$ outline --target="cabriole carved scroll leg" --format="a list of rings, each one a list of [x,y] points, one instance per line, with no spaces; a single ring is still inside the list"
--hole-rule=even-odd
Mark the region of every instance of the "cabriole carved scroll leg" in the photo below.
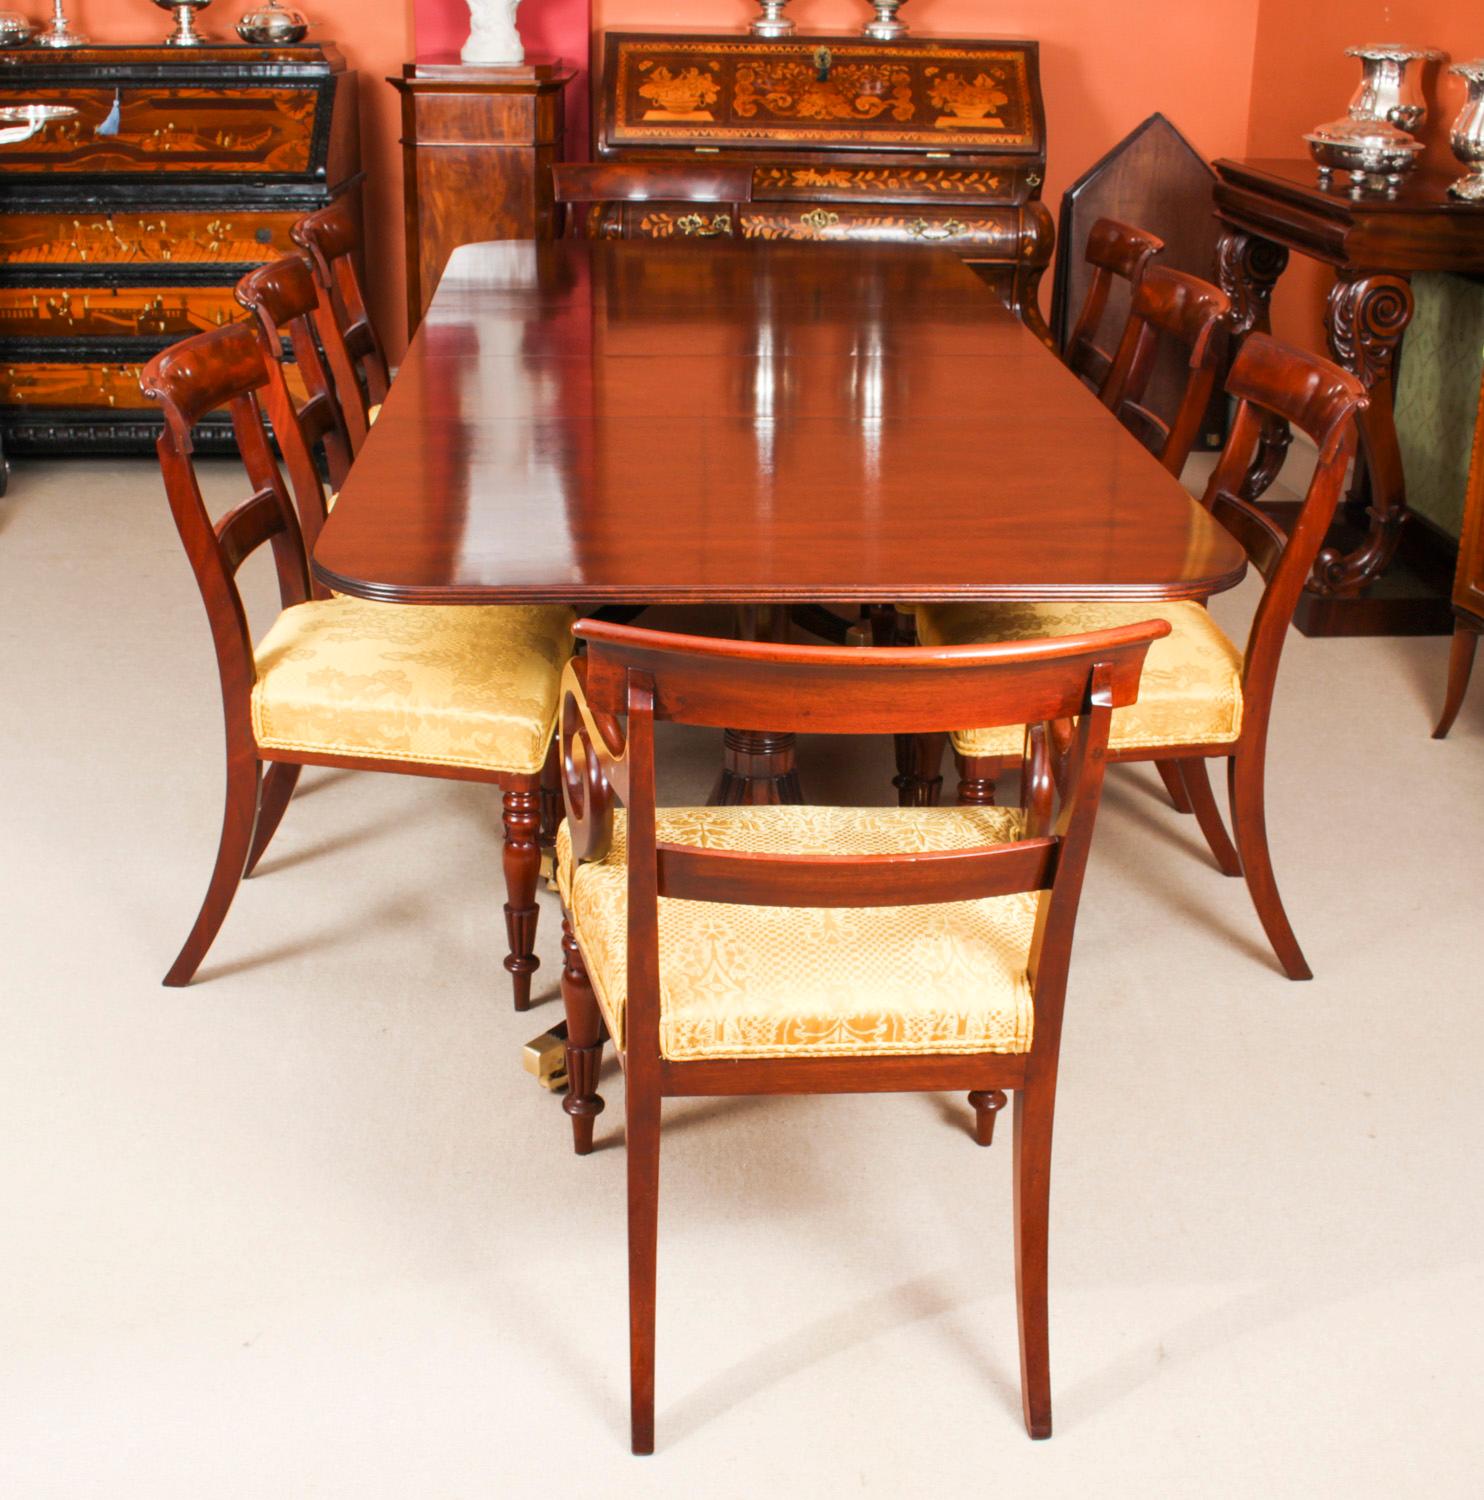
[[[539,909],[535,898],[540,869],[540,846],[538,840],[540,817],[540,790],[535,777],[527,783],[505,791],[503,798],[504,847],[503,859],[507,898],[504,908],[509,950],[503,964],[512,977],[515,1009],[522,1012],[530,1007],[531,977],[540,964],[534,950]]]
[[[1357,594],[1385,571],[1394,557],[1406,517],[1405,484],[1394,420],[1392,382],[1396,352],[1414,310],[1410,284],[1399,275],[1379,274],[1342,276],[1330,293],[1325,317],[1329,348],[1338,362],[1364,383],[1371,398],[1358,417],[1360,452],[1356,467],[1363,466],[1370,496],[1368,511],[1369,533],[1364,543],[1348,556],[1328,547],[1318,554],[1309,587],[1321,596]]]
[[[1216,255],[1218,283],[1232,300],[1230,354],[1233,360],[1242,340],[1252,331],[1271,332],[1270,311],[1274,286],[1288,264],[1289,254],[1287,248],[1245,231],[1227,228],[1218,241]],[[1272,485],[1282,468],[1291,439],[1291,432],[1281,420],[1265,416],[1257,456],[1243,482],[1242,497],[1254,502]]]
[[[593,1149],[594,1121],[606,1105],[596,1090],[607,1031],[579,948],[568,919],[564,917],[562,933],[563,967],[561,990],[567,1018],[566,1061],[569,1084],[562,1106],[571,1119],[575,1154],[586,1155]]]

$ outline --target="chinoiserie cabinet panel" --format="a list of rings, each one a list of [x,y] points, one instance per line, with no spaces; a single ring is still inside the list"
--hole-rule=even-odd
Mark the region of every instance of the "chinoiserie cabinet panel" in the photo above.
[[[217,45],[186,51],[162,47],[88,47],[67,52],[15,51],[0,58],[0,102],[59,102],[79,111],[0,157],[0,427],[12,452],[146,451],[158,433],[158,411],[138,391],[138,372],[154,352],[183,336],[243,316],[233,297],[234,284],[248,269],[293,250],[289,229],[298,218],[357,186],[359,161],[354,77],[331,44],[275,48]],[[231,445],[227,424],[206,423],[197,441],[209,448]]]
[[[598,156],[604,160],[662,161],[701,154],[754,163],[752,203],[741,214],[745,238],[877,242],[947,246],[972,265],[1031,327],[1050,339],[1036,304],[1037,285],[1052,256],[1054,233],[1040,194],[1045,168],[1045,126],[1035,42],[911,38],[896,42],[821,36],[768,41],[735,35],[642,34],[606,33],[595,111]],[[665,238],[684,232],[677,215],[631,203],[621,210],[624,233]]]

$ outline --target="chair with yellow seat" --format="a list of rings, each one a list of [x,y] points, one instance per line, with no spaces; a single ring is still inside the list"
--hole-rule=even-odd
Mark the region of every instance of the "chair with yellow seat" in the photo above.
[[[304,546],[312,553],[332,502],[320,481],[320,463],[333,493],[339,492],[349,471],[352,455],[344,415],[313,324],[321,306],[314,276],[306,257],[295,254],[256,268],[238,281],[235,298],[252,315],[269,378],[264,398],[295,496]],[[284,352],[286,339],[292,354],[292,362]]]
[[[322,315],[315,324],[328,358],[349,432],[353,454],[358,453],[388,394],[391,376],[383,345],[372,319],[355,261],[364,252],[357,197],[346,193],[323,208],[298,220],[291,229],[291,239],[307,253],[320,291]]]
[[[309,597],[307,561],[298,522],[270,446],[260,408],[269,375],[256,335],[245,324],[231,324],[184,340],[150,359],[140,376],[143,391],[159,403],[165,419],[157,450],[169,503],[207,610],[216,651],[225,720],[227,760],[226,807],[216,864],[200,913],[164,983],[188,984],[219,930],[238,886],[264,855],[305,764],[471,780],[499,786],[503,792],[505,914],[516,1009],[526,1009],[535,968],[541,775],[553,737],[561,669],[569,653],[572,613],[563,607],[417,607]],[[192,429],[204,416],[227,410],[246,476],[247,497],[213,523],[203,501],[193,458]],[[255,648],[235,574],[244,560],[266,542],[272,549],[283,610]]]
[[[1278,666],[1293,612],[1327,531],[1356,445],[1356,416],[1368,399],[1359,381],[1322,358],[1256,333],[1248,337],[1234,362],[1225,389],[1239,403],[1231,434],[1201,503],[1235,535],[1266,582],[1243,650],[1230,641],[1199,602],[1169,604],[1044,602],[934,606],[918,610],[917,629],[924,646],[1001,642],[1106,628],[1156,614],[1170,623],[1171,633],[1151,647],[1138,704],[1113,716],[1109,759],[1155,761],[1165,773],[1178,808],[1195,815],[1219,868],[1229,876],[1244,875],[1260,921],[1286,975],[1303,980],[1312,976],[1279,897],[1268,845],[1265,806],[1266,745]],[[1308,434],[1318,457],[1303,503],[1288,535],[1242,495],[1243,480],[1260,457],[1263,423],[1287,423]],[[959,802],[967,805],[992,801],[996,776],[1015,762],[1015,732],[999,727],[956,730],[951,737],[959,768]],[[1212,793],[1206,762],[1226,760],[1232,829],[1229,837]]]
[[[672,1096],[966,1090],[978,1139],[989,1145],[996,1113],[1013,1090],[1017,1283],[1025,1420],[1033,1438],[1050,1435],[1046,1262],[1050,1145],[1063,1004],[1075,915],[1099,798],[1110,713],[1134,703],[1146,648],[1167,627],[1157,621],[1060,641],[949,649],[804,647],[669,635],[584,619],[575,628],[588,650],[564,675],[561,740],[567,818],[558,837],[558,883],[563,895],[569,1113],[578,1154],[591,1150],[603,1040],[611,1035],[625,1070],[633,1451],[652,1452],[658,1168],[662,1099]],[[783,806],[657,809],[653,726],[660,721],[716,727],[757,721],[795,732],[880,734],[953,725],[966,702],[988,723],[1024,725],[1028,759],[1025,808],[854,809]],[[1063,760],[1058,808],[1043,721],[1076,715],[1079,729]]]

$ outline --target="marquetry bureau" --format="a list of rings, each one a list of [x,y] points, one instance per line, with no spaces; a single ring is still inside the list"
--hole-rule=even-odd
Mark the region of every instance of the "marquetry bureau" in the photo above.
[[[185,335],[240,316],[232,286],[250,267],[292,251],[291,224],[354,185],[358,166],[354,79],[331,44],[276,48],[218,45],[187,51],[163,47],[90,47],[67,52],[0,52],[0,101],[55,102],[75,106],[79,113],[0,157],[0,427],[11,452],[146,451],[159,433],[159,412],[138,388],[138,371],[154,352]],[[230,447],[230,426],[217,422],[199,435],[206,447]]]
[[[802,36],[770,41],[737,34],[605,33],[594,116],[597,155],[603,160],[640,162],[698,155],[754,164],[752,204],[742,212],[742,235],[762,239],[862,240],[946,246],[974,267],[1034,331],[1050,341],[1035,298],[1039,280],[1052,256],[1054,230],[1040,196],[1045,167],[1045,125],[1035,41],[917,39],[878,43],[855,36]],[[660,237],[716,232],[707,215],[679,214],[637,203],[623,207],[625,235]]]

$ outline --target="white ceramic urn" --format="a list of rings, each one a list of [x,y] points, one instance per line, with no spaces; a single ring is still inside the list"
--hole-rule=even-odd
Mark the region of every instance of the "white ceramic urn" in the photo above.
[[[461,61],[472,64],[516,64],[524,61],[524,51],[515,23],[519,0],[467,0],[471,21],[470,34],[461,51]]]

